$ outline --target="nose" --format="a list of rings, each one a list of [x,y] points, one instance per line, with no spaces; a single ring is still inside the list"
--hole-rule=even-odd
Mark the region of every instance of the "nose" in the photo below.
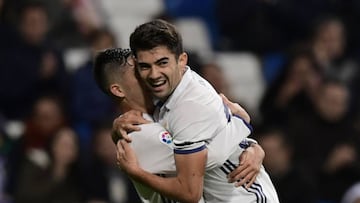
[[[153,66],[150,71],[149,76],[149,78],[154,79],[156,79],[160,77],[161,75],[158,67],[157,66]]]

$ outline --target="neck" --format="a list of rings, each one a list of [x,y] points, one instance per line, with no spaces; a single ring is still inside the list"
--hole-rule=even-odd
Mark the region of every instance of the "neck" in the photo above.
[[[118,105],[119,109],[121,113],[124,113],[131,110],[135,110],[139,111],[143,113],[151,113],[146,107],[142,107],[142,106],[137,104],[134,102],[128,103],[130,102],[123,101],[121,102],[119,102]]]

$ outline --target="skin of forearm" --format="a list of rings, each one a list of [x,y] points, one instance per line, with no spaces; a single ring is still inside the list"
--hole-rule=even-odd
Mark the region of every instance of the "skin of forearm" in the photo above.
[[[185,185],[184,184],[179,178],[175,177],[170,177],[166,178],[155,175],[147,172],[141,169],[140,170],[136,175],[130,175],[132,179],[138,182],[140,182],[152,188],[157,192],[170,199],[186,203],[196,203],[201,199],[197,197],[198,195],[193,193],[195,192],[194,191],[186,192],[184,190]],[[203,186],[199,186],[200,189]]]
[[[190,203],[199,201],[202,195],[203,187],[203,181],[205,170],[205,166],[207,155],[207,150],[202,150],[204,151],[197,152],[190,155],[181,155],[175,154],[175,159],[177,170],[177,177],[172,177],[166,178],[157,176],[142,169],[138,167],[136,170],[128,171],[128,175],[136,181],[145,184],[161,194],[166,197],[175,200],[182,202]]]

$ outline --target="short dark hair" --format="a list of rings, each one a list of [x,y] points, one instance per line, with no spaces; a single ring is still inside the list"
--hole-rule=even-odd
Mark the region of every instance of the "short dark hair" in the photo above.
[[[181,37],[180,33],[176,30],[175,26],[164,20],[157,19],[152,21],[151,21],[138,26],[135,30],[130,36],[130,46],[135,56],[139,50],[149,50],[154,48],[158,46],[166,46],[171,52],[175,54],[177,59],[183,51],[182,37]]]
[[[96,56],[94,62],[93,72],[95,80],[99,88],[105,93],[111,96],[113,96],[112,95],[108,87],[109,83],[108,78],[108,74],[113,74],[115,70],[121,66],[123,66],[127,64],[127,59],[132,53],[130,49],[114,48],[110,49],[108,49],[104,51],[99,52]]]

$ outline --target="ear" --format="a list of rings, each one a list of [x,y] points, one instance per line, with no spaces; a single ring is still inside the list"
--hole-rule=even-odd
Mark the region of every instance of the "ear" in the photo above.
[[[121,91],[121,87],[117,84],[111,84],[110,87],[110,91],[114,96],[122,98],[125,97],[125,96],[122,90]]]
[[[187,64],[188,60],[188,56],[186,52],[182,52],[184,53],[180,54],[179,59],[179,64],[181,67],[185,67]]]

